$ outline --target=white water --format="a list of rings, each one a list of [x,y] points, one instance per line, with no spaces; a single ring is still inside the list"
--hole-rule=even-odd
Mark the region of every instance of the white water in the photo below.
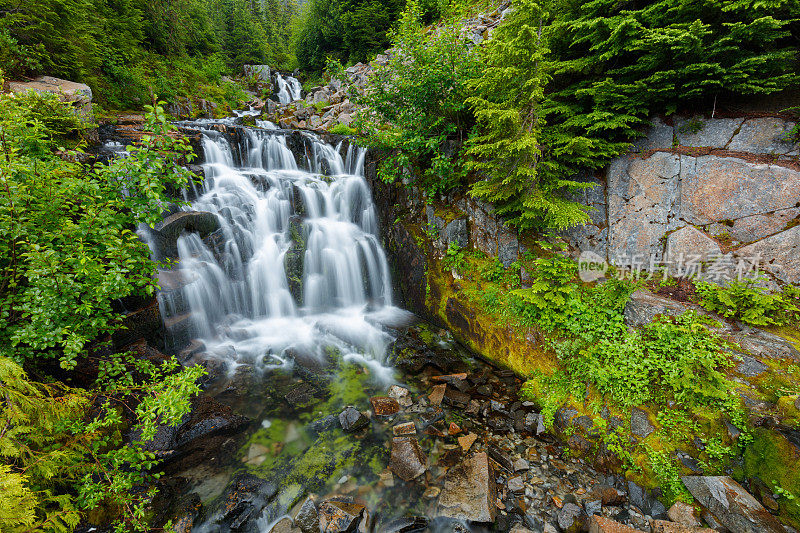
[[[276,73],[275,78],[278,88],[278,97],[281,105],[285,105],[300,99],[302,98],[302,87],[300,83],[296,78],[289,76],[285,78],[279,73]]]
[[[185,280],[193,280],[181,289],[181,301],[190,308],[192,336],[201,339],[210,353],[235,365],[248,363],[262,369],[290,364],[293,359],[322,361],[331,347],[337,349],[346,359],[361,362],[379,373],[390,337],[383,326],[403,319],[408,314],[392,306],[391,282],[386,257],[378,239],[377,218],[369,189],[363,177],[364,151],[351,145],[343,158],[335,148],[310,135],[304,137],[306,155],[300,166],[287,146],[283,132],[245,129],[241,146],[231,146],[225,136],[210,130],[204,132],[203,146],[206,158],[206,182],[189,210],[215,213],[220,220],[222,236],[215,252],[196,234],[184,234],[178,239],[179,265]],[[291,293],[285,263],[293,244],[293,233],[303,251],[302,292],[297,302]],[[180,312],[172,302],[161,301],[165,320]]]

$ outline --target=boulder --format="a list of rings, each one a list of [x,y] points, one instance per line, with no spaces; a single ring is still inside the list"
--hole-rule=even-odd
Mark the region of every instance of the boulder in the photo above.
[[[271,83],[271,68],[267,65],[249,65],[245,64],[243,68],[245,76],[250,77],[256,78],[260,82],[268,84]]]
[[[391,455],[388,468],[397,476],[406,481],[410,481],[422,475],[427,469],[427,458],[422,450],[416,437],[408,436],[399,436],[392,439]]]
[[[363,413],[351,406],[348,406],[340,413],[338,418],[342,427],[345,432],[353,432],[365,427],[369,424],[369,418]]]
[[[483,451],[472,455],[459,464],[448,471],[445,477],[444,487],[439,498],[437,510],[438,515],[455,519],[482,522],[493,522],[497,513],[496,502],[497,497],[494,473],[489,461],[488,455]]]
[[[681,480],[694,497],[726,527],[730,530],[739,533],[785,533],[785,530],[779,521],[772,515],[750,494],[729,476],[685,476]]]
[[[154,229],[169,242],[175,242],[184,231],[189,232],[197,232],[202,239],[220,228],[219,220],[215,214],[206,212],[190,211],[180,211],[169,216],[160,223],[156,225]]]
[[[646,438],[655,431],[655,427],[652,425],[646,412],[638,408],[633,408],[631,416],[631,431],[633,434],[642,438]]]
[[[93,96],[91,88],[88,85],[49,76],[39,76],[32,81],[24,82],[9,82],[8,86],[11,93],[18,94],[22,94],[30,91],[42,94],[47,93],[57,94],[62,101],[67,102],[75,106],[77,113],[85,119],[91,121],[93,120],[92,103]]]

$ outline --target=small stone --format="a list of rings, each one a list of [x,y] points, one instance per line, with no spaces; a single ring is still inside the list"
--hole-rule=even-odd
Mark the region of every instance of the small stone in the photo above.
[[[427,458],[419,445],[417,438],[413,437],[393,437],[389,467],[395,475],[406,481],[410,481],[422,475],[427,470]]]
[[[445,384],[441,384],[433,387],[432,392],[427,396],[430,400],[432,405],[437,406],[441,405],[443,399],[446,391],[447,385]]]
[[[557,496],[553,496],[552,499],[555,506],[560,509],[562,508],[564,504],[562,499],[561,498]]]
[[[465,452],[469,451],[469,450],[473,444],[477,439],[477,435],[473,434],[474,433],[470,433],[457,439],[459,444],[464,451]]]
[[[339,415],[339,421],[342,427],[345,432],[353,432],[365,427],[369,424],[369,419],[361,412],[351,406],[347,406]]]
[[[384,487],[394,487],[394,479],[392,471],[388,469],[384,470],[379,475],[380,480]]]
[[[589,529],[589,533],[638,533],[635,529],[631,528],[613,520],[596,515],[591,517],[591,521]]]
[[[523,493],[525,488],[523,480],[521,476],[515,476],[507,481],[507,486],[510,491],[516,493]]]
[[[413,403],[410,393],[406,388],[396,385],[392,385],[387,394],[389,398],[393,398],[398,401],[399,405],[403,407],[410,407]]]
[[[602,510],[602,500],[594,498],[592,499],[588,499],[584,501],[584,508],[587,515],[591,517],[596,514],[600,514]]]
[[[417,431],[414,422],[408,422],[406,423],[400,424],[393,426],[393,432],[394,436],[404,436],[415,435]]]
[[[453,381],[462,381],[467,379],[467,373],[460,373],[458,374],[453,374],[437,376],[433,376],[431,379],[434,381],[439,381],[447,383]]]
[[[376,416],[387,417],[398,413],[400,409],[400,406],[397,400],[389,397],[372,397],[370,400],[373,412]]]
[[[465,410],[465,414],[469,416],[475,416],[479,413],[480,409],[480,403],[476,400],[471,400],[467,406]]]
[[[530,469],[529,462],[524,459],[520,458],[513,461],[513,466],[514,472],[521,472],[526,471]]]
[[[688,526],[697,527],[701,525],[701,523],[695,515],[695,511],[694,506],[678,501],[669,508],[667,515],[671,521]]]
[[[650,524],[652,533],[717,533],[712,529],[692,526],[661,520],[651,520]]]
[[[453,436],[461,432],[461,428],[457,425],[456,424],[451,422],[448,429],[449,436]]]
[[[588,517],[582,507],[574,503],[566,503],[557,514],[557,519],[558,525],[563,532],[568,533],[577,533],[585,529],[588,524]]]
[[[431,486],[426,489],[423,493],[423,498],[428,499],[433,499],[439,496],[441,490],[440,488],[435,486]]]
[[[631,416],[631,432],[636,435],[642,438],[646,438],[655,431],[655,427],[650,422],[646,412],[637,408],[633,408]]]

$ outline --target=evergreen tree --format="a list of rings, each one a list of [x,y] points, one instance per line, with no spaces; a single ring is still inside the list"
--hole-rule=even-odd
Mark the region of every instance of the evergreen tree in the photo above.
[[[542,169],[549,164],[547,157],[543,156],[540,138],[543,125],[539,110],[544,94],[543,87],[550,81],[545,69],[546,50],[542,35],[546,15],[536,0],[519,0],[509,18],[496,32],[489,44],[480,51],[484,66],[483,75],[472,80],[469,87],[475,95],[467,99],[473,110],[478,123],[478,132],[470,141],[468,168],[487,174],[487,179],[472,186],[472,195],[495,204],[499,214],[510,217],[511,221],[521,228],[540,226],[563,228],[583,222],[588,218],[581,204],[565,200],[558,194],[583,186],[575,181],[557,178]]]

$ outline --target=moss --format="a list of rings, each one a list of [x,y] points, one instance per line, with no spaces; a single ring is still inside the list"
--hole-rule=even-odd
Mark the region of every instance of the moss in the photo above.
[[[793,500],[785,496],[779,497],[780,517],[795,528],[800,527],[800,467],[800,451],[795,447],[782,435],[775,431],[759,428],[754,433],[754,440],[745,451],[743,473],[748,478],[756,477],[771,487],[774,491],[779,492],[779,488],[795,496]]]

